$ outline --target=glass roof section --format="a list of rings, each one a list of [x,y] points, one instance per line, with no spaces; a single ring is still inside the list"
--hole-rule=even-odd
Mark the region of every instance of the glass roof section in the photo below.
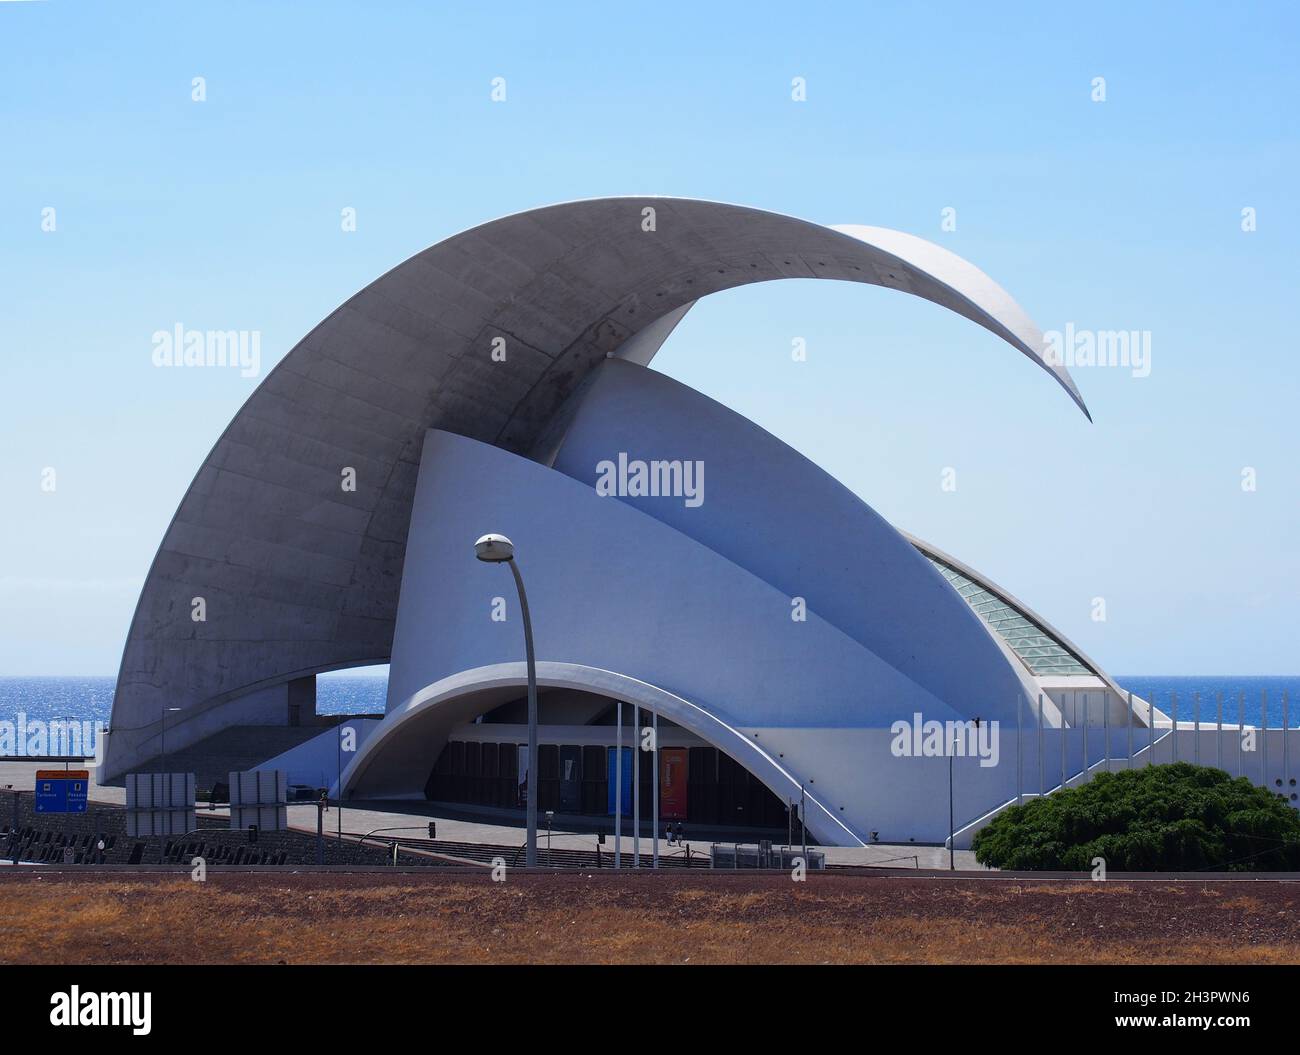
[[[922,551],[974,611],[993,628],[1034,675],[1087,675],[1095,673],[1070,651],[1041,627],[1003,599],[949,566]]]

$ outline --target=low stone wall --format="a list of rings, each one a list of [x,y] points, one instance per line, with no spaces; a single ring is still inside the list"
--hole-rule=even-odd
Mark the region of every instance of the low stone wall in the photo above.
[[[292,830],[259,832],[257,842],[251,844],[245,831],[229,829],[227,817],[207,815],[200,808],[195,819],[202,832],[184,837],[168,836],[133,838],[126,834],[126,811],[121,805],[90,802],[86,814],[36,814],[31,793],[18,793],[18,860],[40,863],[63,864],[66,850],[71,849],[72,864],[156,865],[160,863],[187,864],[197,855],[212,865],[309,865],[318,863],[316,834]],[[361,845],[346,839],[341,843],[327,829],[324,841],[324,863],[328,865],[360,865],[377,868],[392,862],[391,852],[383,846]],[[0,791],[0,857],[12,857],[11,829],[14,825],[14,791]],[[399,851],[399,865],[442,865],[446,862],[421,854]],[[101,837],[106,845],[102,852],[96,848]]]

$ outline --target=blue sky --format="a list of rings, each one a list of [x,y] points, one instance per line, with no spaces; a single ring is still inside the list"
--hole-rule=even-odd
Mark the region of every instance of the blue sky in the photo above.
[[[837,283],[783,282],[720,294],[695,308],[654,366],[734,407],[820,463],[892,521],[981,570],[1046,616],[1105,666],[1120,673],[1295,673],[1300,604],[1296,230],[1300,19],[1293,5],[960,4],[208,4],[0,3],[0,495],[0,674],[114,673],[141,578],[199,462],[257,382],[229,371],[155,369],[150,335],[172,327],[260,330],[264,372],[336,304],[407,256],[472,224],[520,209],[587,196],[652,193],[734,201],[827,222],[891,226],[934,240],[969,259],[1004,285],[1043,328],[1149,331],[1151,376],[1097,366],[1073,371],[1096,420],[1090,426],[1048,376],[984,331],[930,304],[889,291]],[[807,102],[791,100],[791,78],[806,77]],[[342,208],[357,209],[357,231],[340,231]],[[791,362],[793,338],[807,341],[808,362]],[[506,78],[506,102],[490,100],[492,78]],[[193,77],[206,78],[207,101],[191,100]],[[1241,230],[1245,207],[1256,209],[1257,230]],[[941,491],[941,472],[952,467],[958,489]],[[956,231],[941,229],[943,209],[956,209]],[[1255,469],[1257,490],[1242,490],[1243,468]],[[56,469],[56,491],[41,490],[45,468]],[[1092,101],[1095,77],[1105,78],[1105,102]]]

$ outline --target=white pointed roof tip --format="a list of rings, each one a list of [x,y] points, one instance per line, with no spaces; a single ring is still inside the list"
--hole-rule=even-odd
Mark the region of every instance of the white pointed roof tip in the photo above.
[[[1052,375],[1091,422],[1091,415],[1073,379],[1063,364],[1053,362],[1048,355],[1042,331],[1006,290],[973,264],[942,246],[906,232],[866,225],[837,224],[828,225],[830,229],[858,240],[896,257],[905,264],[941,283],[967,302],[972,309],[968,317],[1002,338]]]

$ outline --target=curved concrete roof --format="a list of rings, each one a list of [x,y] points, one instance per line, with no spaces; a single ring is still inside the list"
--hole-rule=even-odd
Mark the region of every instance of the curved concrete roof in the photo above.
[[[330,791],[337,798],[341,785],[348,797],[375,799],[406,796],[410,785],[422,786],[428,778],[431,757],[436,757],[454,726],[503,703],[503,688],[515,695],[527,685],[527,669],[524,661],[470,668],[425,687],[388,714],[359,747]],[[542,688],[568,688],[591,692],[656,712],[724,751],[756,776],[778,799],[788,802],[803,798],[807,823],[820,845],[865,845],[864,839],[824,803],[816,788],[805,788],[782,761],[748,735],[700,707],[658,687],[619,673],[574,663],[541,661],[536,664],[537,685]]]
[[[886,286],[938,303],[992,331],[1051,373],[1082,409],[1084,404],[1066,370],[1041,356],[1041,334],[1003,290],[970,264],[918,238],[876,228],[830,228],[795,218],[738,206],[674,198],[628,197],[561,204],[509,216],[460,233],[408,259],[344,303],[305,337],[259,385],[216,443],[177,510],[146,579],[126,644],[114,702],[113,727],[125,731],[155,723],[162,707],[205,710],[255,688],[313,672],[388,659],[422,438],[430,427],[451,431],[519,453],[529,452],[558,408],[602,358],[619,353],[647,363],[690,304],[711,293],[755,282],[787,278],[829,278]],[[190,621],[191,598],[206,598],[207,622]],[[356,470],[356,491],[344,492],[339,484],[344,467]],[[494,361],[493,347],[505,347],[505,362]]]

